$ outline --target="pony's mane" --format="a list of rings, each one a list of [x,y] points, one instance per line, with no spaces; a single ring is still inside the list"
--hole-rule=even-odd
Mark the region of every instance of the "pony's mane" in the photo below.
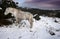
[[[22,10],[20,8],[8,7],[5,9],[10,8],[17,9],[18,10]]]

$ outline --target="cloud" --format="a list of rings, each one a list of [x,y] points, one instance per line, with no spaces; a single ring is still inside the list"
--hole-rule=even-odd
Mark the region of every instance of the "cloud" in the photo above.
[[[33,0],[24,0],[27,2],[31,2]]]
[[[36,8],[49,9],[60,9],[60,0],[14,0],[17,1],[20,3],[19,6],[26,7]]]
[[[48,3],[50,4],[54,4],[52,5],[60,6],[60,0],[58,1],[54,1]]]
[[[26,4],[27,7],[30,7],[28,6],[33,7],[41,8],[48,9],[46,8],[51,9],[60,9],[60,0],[28,0],[30,1],[25,0],[27,1],[23,4]]]

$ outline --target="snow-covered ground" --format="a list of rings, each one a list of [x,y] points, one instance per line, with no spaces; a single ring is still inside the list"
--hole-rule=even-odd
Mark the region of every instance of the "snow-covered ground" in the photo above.
[[[16,26],[15,26],[15,24],[12,24],[12,25],[8,25],[8,27],[7,28],[5,26],[4,27],[0,27],[0,39],[60,39],[60,18],[44,17],[44,16],[40,16],[41,19],[38,22],[37,20],[34,20],[34,23],[33,23],[33,28],[31,29],[32,30],[32,32],[30,32],[29,23],[28,21],[24,21],[24,22],[26,22],[26,25],[24,25],[24,23],[23,23],[23,25],[19,28],[19,26],[20,24]],[[58,22],[54,22],[54,20],[57,20]],[[23,22],[23,21],[22,21]],[[24,26],[23,25],[24,25]]]

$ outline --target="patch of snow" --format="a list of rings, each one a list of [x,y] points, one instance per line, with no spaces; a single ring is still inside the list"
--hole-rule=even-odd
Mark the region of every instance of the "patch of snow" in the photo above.
[[[26,20],[24,20],[20,23],[22,23],[21,27],[19,23],[16,27],[15,23],[11,24],[13,25],[8,25],[7,29],[6,27],[0,27],[0,39],[60,39],[60,31],[55,31],[60,29],[60,24],[59,23],[55,23],[54,20],[57,19],[55,20],[60,20],[60,18],[56,18],[48,17],[40,16],[41,19],[38,21],[34,19],[33,26],[32,30],[31,28],[32,32],[30,32],[30,25],[28,21]],[[55,35],[51,35],[50,33],[51,31],[52,34],[52,30],[54,34],[55,32]],[[20,26],[20,27],[19,28],[19,26]],[[23,26],[24,26],[24,27],[23,28]],[[49,31],[50,31],[50,32],[49,32]]]

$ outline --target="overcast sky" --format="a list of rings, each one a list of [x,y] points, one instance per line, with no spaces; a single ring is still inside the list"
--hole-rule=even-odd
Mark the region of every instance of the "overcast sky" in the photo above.
[[[60,0],[14,0],[15,2],[19,2],[19,6],[26,7],[36,8],[45,9],[60,9]]]

